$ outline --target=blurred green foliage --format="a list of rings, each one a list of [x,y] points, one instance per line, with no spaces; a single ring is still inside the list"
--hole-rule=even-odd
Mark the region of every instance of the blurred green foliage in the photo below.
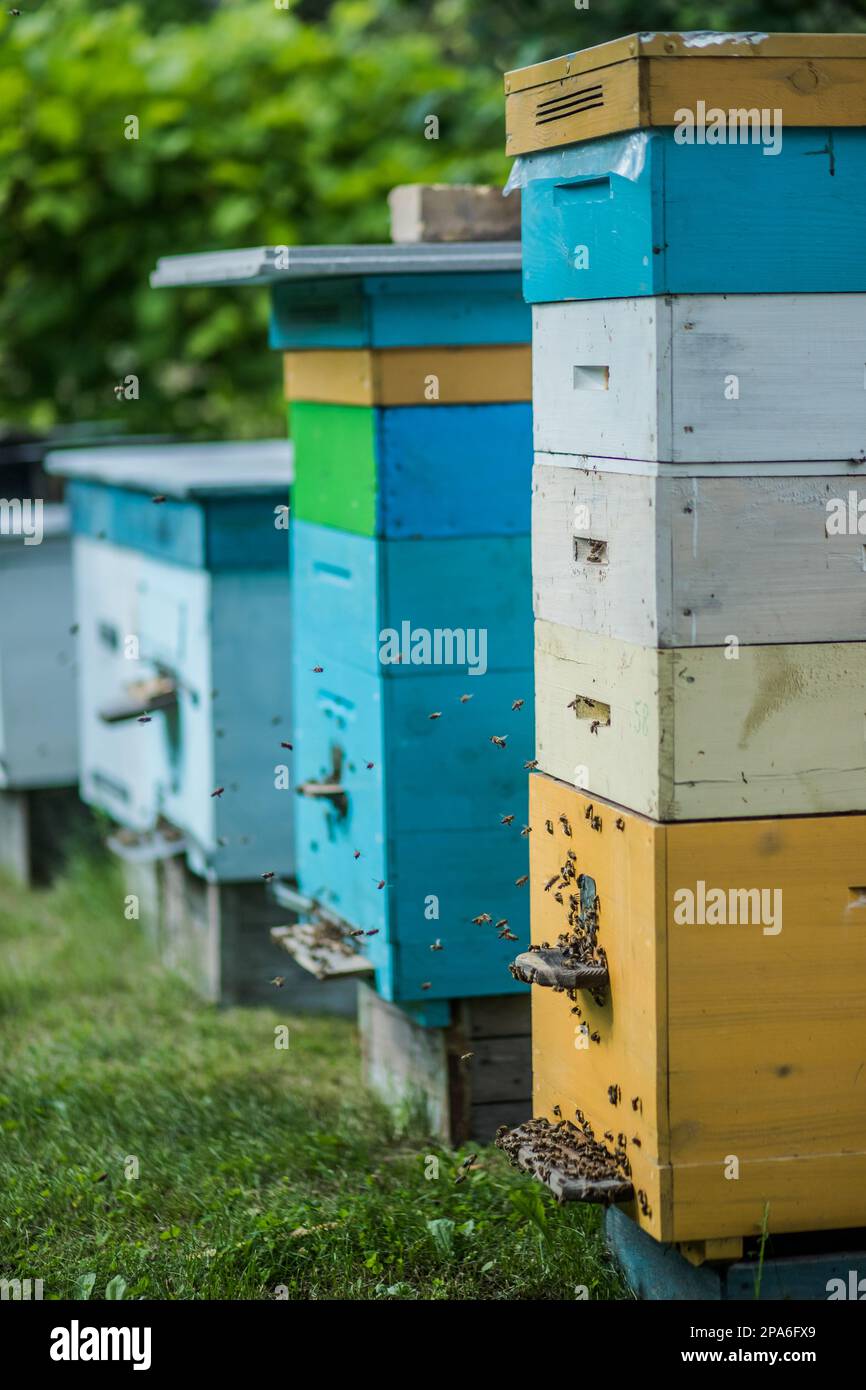
[[[0,418],[46,429],[56,423],[101,418],[133,433],[169,429],[212,437],[269,435],[282,432],[278,358],[266,350],[267,293],[263,290],[150,291],[147,278],[159,255],[272,243],[356,242],[387,239],[386,193],[396,183],[411,181],[500,181],[504,178],[502,70],[647,27],[844,30],[866,28],[863,4],[823,0],[794,15],[787,0],[696,5],[683,0],[606,0],[579,11],[567,0],[287,0],[187,0],[150,0],[147,4],[86,0],[27,1],[19,18],[0,10],[0,245],[6,285],[0,308]],[[115,399],[114,386],[130,372],[140,377],[139,400]],[[439,140],[424,138],[425,116],[439,117]],[[126,117],[138,117],[139,139],[125,138]]]

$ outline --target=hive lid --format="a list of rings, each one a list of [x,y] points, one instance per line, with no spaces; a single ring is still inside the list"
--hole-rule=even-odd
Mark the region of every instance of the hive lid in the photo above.
[[[266,246],[229,251],[161,257],[150,277],[151,287],[258,285],[280,282],[329,278],[404,274],[519,271],[521,266],[520,244],[513,242],[429,243],[338,246]]]
[[[505,90],[510,93],[631,59],[644,57],[675,58],[679,57],[736,58],[758,57],[780,59],[854,58],[866,56],[866,34],[779,33],[771,34],[761,32],[685,31],[637,33],[505,73]]]
[[[152,446],[93,447],[52,450],[45,458],[45,471],[72,479],[97,481],[116,486],[179,498],[204,497],[245,493],[273,493],[287,488],[293,480],[293,451],[289,440],[175,444]]]

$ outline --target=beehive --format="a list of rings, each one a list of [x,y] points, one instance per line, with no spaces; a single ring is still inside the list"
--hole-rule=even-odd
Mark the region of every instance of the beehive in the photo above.
[[[865,156],[862,127],[866,49],[862,36],[641,35],[508,76],[510,149],[525,153],[510,180],[522,188],[526,295],[533,303],[533,591],[536,622],[536,760],[531,797],[534,950],[514,961],[515,976],[533,982],[534,1118],[499,1138],[512,1159],[546,1181],[561,1198],[619,1203],[610,1238],[629,1268],[650,1271],[640,1286],[686,1297],[664,1249],[631,1236],[624,1210],[654,1241],[679,1244],[693,1262],[736,1259],[758,1231],[802,1233],[864,1223],[857,1189],[865,1137],[852,1084],[866,1049],[860,1018],[864,956],[852,927],[866,899],[857,867],[866,794],[861,694],[866,662],[858,482],[865,461],[863,297],[854,229],[834,178],[837,134],[844,182]],[[825,227],[823,255],[808,255],[811,227]],[[738,1286],[733,1268],[703,1294]]]
[[[866,1108],[856,1080],[866,1057],[866,940],[858,923],[865,910],[863,816],[733,820],[666,826],[538,773],[530,783],[532,943],[555,946],[561,933],[570,934],[571,895],[598,899],[598,943],[606,957],[610,984],[598,995],[533,987],[534,1114],[573,1121],[578,1109],[613,1153],[622,1134],[635,1197],[629,1215],[658,1240],[680,1242],[755,1234],[769,1202],[769,1228],[776,1232],[866,1225]]]
[[[286,515],[291,464],[286,444],[261,445],[201,445],[69,450],[50,455],[49,468],[66,475],[75,535],[76,616],[79,629],[81,788],[83,798],[132,831],[151,831],[163,820],[183,833],[190,867],[213,881],[256,879],[266,871],[291,872],[291,792],[279,786],[275,768],[288,762],[280,740],[289,738],[290,641]]]

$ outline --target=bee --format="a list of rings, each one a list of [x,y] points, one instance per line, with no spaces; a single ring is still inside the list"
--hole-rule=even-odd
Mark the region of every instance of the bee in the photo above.
[[[526,837],[531,833],[532,827],[528,825],[521,828],[520,833],[521,837]]]
[[[313,673],[320,674],[323,672],[324,668],[320,665],[316,665],[311,669]]]
[[[285,977],[278,975],[271,979],[270,983],[277,988],[282,988],[285,982]]]
[[[468,1175],[467,1173],[460,1171],[456,1176],[454,1180],[454,1185],[459,1185],[465,1181]]]
[[[615,1083],[610,1085],[607,1092],[609,1101],[612,1105],[616,1106],[619,1102],[621,1098],[621,1090],[618,1084]]]
[[[280,745],[281,747],[290,751],[293,751],[293,744],[289,742],[282,741]]]
[[[640,1097],[636,1096],[631,1099],[632,1110],[636,1111],[642,1111],[642,1103]]]
[[[221,797],[225,790],[225,786],[221,786],[217,788],[210,794],[212,799]]]
[[[165,495],[156,495],[151,498],[152,503],[157,504],[163,503],[167,500]]]
[[[375,765],[373,761],[367,761],[365,765],[367,770],[372,770]]]
[[[465,1063],[475,1056],[475,1052],[468,1052],[461,1055],[459,1059],[461,1063]]]
[[[612,1131],[604,1131],[603,1138],[610,1143],[612,1143],[614,1138]]]
[[[144,724],[152,722],[152,718],[146,712],[137,718],[137,723]]]
[[[107,1171],[104,1171],[99,1174],[93,1179],[94,1183],[101,1183],[107,1180],[109,1175],[108,1175]]]
[[[369,937],[374,935],[379,934],[379,929],[369,929],[364,934]]]
[[[582,1009],[578,1006],[574,1006],[570,1011],[573,1016],[582,1017]]]
[[[615,821],[615,828],[621,831],[625,830],[625,820],[621,817],[617,817]]]
[[[490,742],[500,748],[505,749],[507,745],[507,736],[490,736]]]
[[[500,930],[508,926],[508,919],[501,919],[496,921],[494,925],[496,930]]]
[[[356,849],[353,852],[353,858],[356,860],[361,857],[361,851]]]
[[[499,935],[499,940],[518,941],[518,936],[507,929],[504,929]]]
[[[492,921],[490,914],[482,913],[472,919],[473,924],[479,925],[487,923]]]
[[[597,735],[598,730],[601,725],[601,720],[593,720],[590,724],[590,734]]]
[[[528,874],[520,877],[515,881],[515,886],[521,887],[525,885],[528,881],[529,876]]]
[[[525,703],[525,699],[515,699],[512,703],[511,707],[512,711],[519,711],[523,707]]]
[[[389,886],[385,880],[377,880],[375,879],[373,880],[376,884],[377,890],[382,890]]]
[[[430,944],[430,951],[440,951],[444,949],[441,939],[437,938],[434,942]]]
[[[275,876],[274,871],[267,871],[262,874],[261,878],[266,881],[272,880]]]
[[[421,991],[429,991],[432,987],[432,982],[426,981],[428,982],[423,982],[420,986]]]
[[[563,897],[561,892],[559,890],[553,894],[555,900],[561,905],[563,904]]]
[[[557,882],[560,874],[556,873],[544,884],[544,891],[548,893]]]
[[[500,824],[510,826],[513,822],[515,818],[513,814],[508,814],[501,817]]]
[[[559,823],[563,826],[564,832],[567,836],[571,836],[571,828],[567,817],[564,812],[558,817]]]
[[[602,821],[600,816],[594,815],[590,822],[592,830],[600,832],[602,828]]]
[[[523,763],[524,770],[535,770],[538,766],[538,759],[532,759]]]
[[[470,701],[474,697],[470,694],[462,694],[459,698],[461,704],[464,704]]]
[[[590,1036],[591,1041],[598,1043],[600,1043],[601,1039],[600,1035],[597,1031],[591,1033]]]
[[[552,1109],[552,1113],[559,1118],[562,1118],[562,1112],[559,1104],[555,1104]]]
[[[478,1157],[478,1153],[472,1153],[463,1160],[461,1164],[461,1169],[466,1170],[470,1168],[476,1161]]]
[[[433,721],[438,720],[441,716],[441,712],[433,712],[428,715],[429,720]]]
[[[9,15],[13,17],[18,17],[21,15],[21,11],[17,8],[13,8],[8,11]],[[116,391],[123,389],[121,388],[115,388]]]
[[[548,833],[552,835],[554,832],[553,822],[548,818],[545,823],[545,827]]]
[[[353,929],[349,929],[348,934],[350,937],[355,938],[365,935],[365,932],[363,928],[357,928]]]
[[[631,1139],[632,1144],[638,1147],[642,1147],[640,1138],[636,1136],[632,1136],[632,1141]]]

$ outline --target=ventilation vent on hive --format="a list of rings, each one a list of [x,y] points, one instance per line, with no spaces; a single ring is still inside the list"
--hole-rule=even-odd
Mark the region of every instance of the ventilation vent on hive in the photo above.
[[[602,83],[539,102],[536,109],[535,125],[538,126],[581,114],[586,111],[601,108],[604,104]]]

